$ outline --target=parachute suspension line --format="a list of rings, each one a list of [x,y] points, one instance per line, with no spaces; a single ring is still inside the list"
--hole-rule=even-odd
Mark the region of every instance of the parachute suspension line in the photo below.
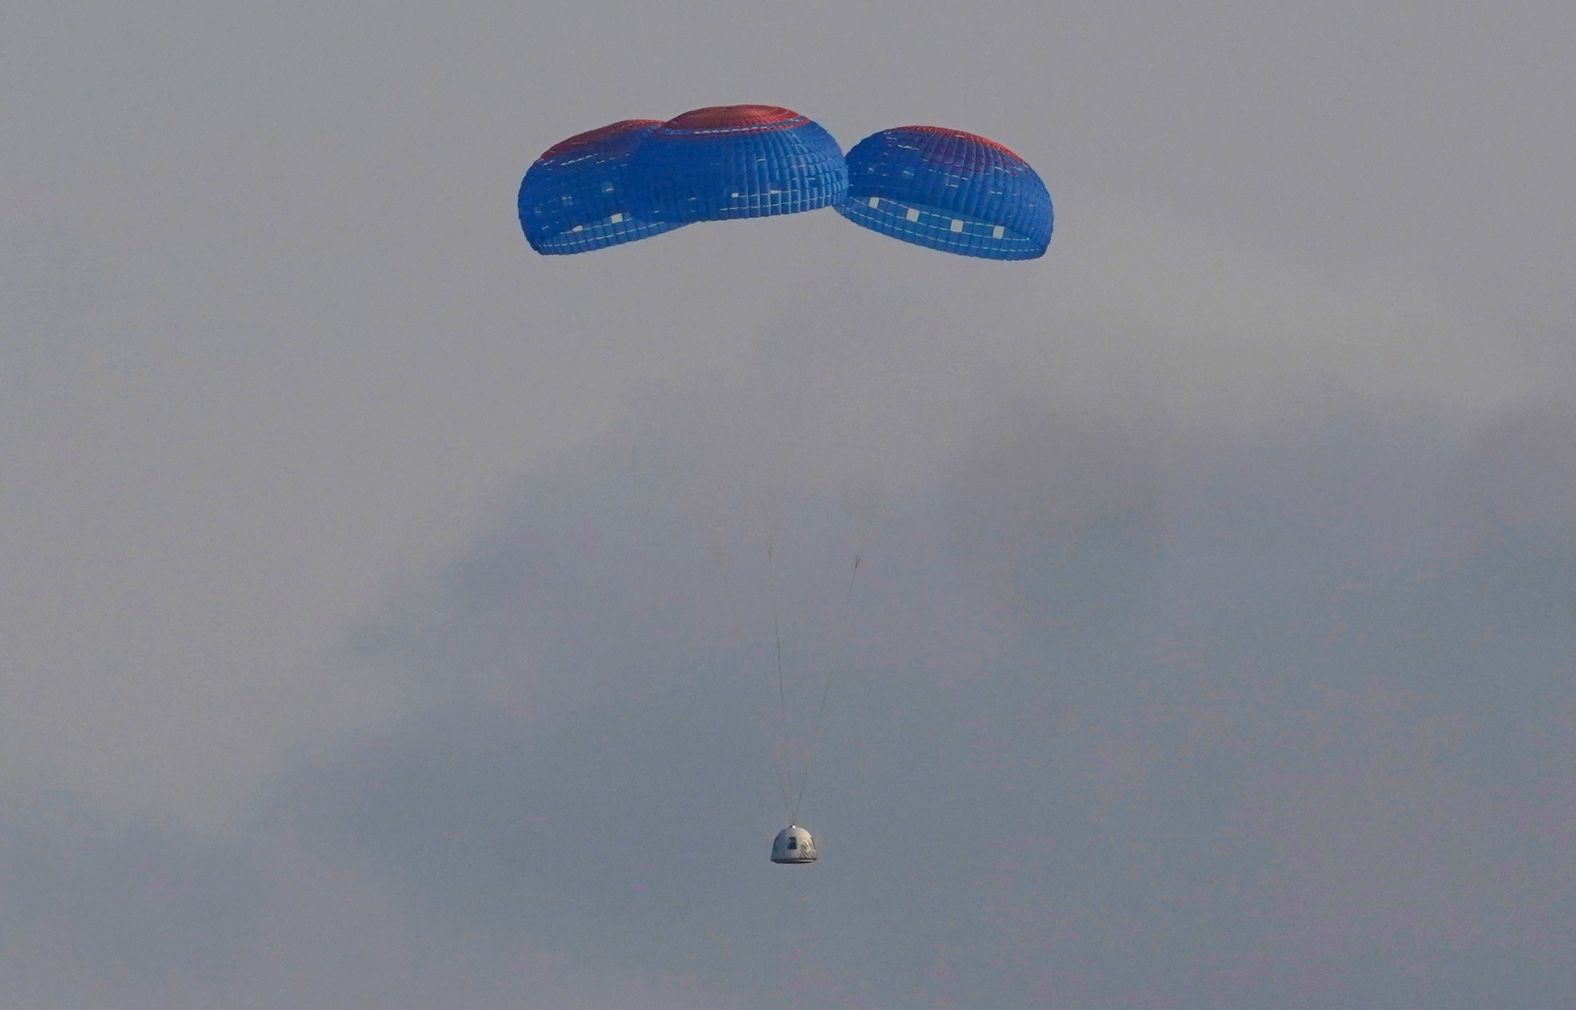
[[[782,649],[779,620],[774,607],[773,620],[774,638],[775,642],[780,708],[781,743],[784,750],[783,768],[780,774],[784,804],[791,821],[795,821],[796,806],[788,803],[788,790],[791,786],[793,775],[784,683]]]
[[[783,655],[777,599],[776,575],[773,560],[775,543],[768,535],[766,540],[771,617],[773,626],[777,679],[779,689],[780,745],[783,750],[782,764],[778,771],[779,783],[785,810],[791,821],[795,820],[796,806],[789,801],[789,792],[792,787],[793,773],[784,682]]]
[[[828,657],[823,689],[813,725],[813,735],[810,748],[806,756],[798,791],[790,813],[790,819],[797,824],[798,814],[814,761],[815,752],[820,740],[830,689],[840,654],[848,636],[851,622],[851,602],[858,569],[863,557],[856,552],[853,562],[843,604],[838,633],[832,644],[832,654]]]

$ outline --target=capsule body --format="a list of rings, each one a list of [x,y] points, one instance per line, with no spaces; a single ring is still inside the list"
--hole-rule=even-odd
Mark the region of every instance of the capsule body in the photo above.
[[[774,863],[794,865],[811,863],[818,859],[818,854],[812,834],[806,829],[794,823],[778,832],[773,844],[771,858]]]

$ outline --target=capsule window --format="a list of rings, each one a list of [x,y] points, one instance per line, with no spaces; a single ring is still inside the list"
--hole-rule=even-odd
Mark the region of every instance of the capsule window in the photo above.
[[[794,836],[790,836],[787,841],[787,848],[791,850],[797,849],[797,838]]]

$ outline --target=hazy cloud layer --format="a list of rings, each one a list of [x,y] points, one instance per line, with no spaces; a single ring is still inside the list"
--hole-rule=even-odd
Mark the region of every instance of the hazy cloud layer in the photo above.
[[[1576,981],[1576,799],[1576,508],[1568,176],[1575,22],[1565,9],[1063,10],[1000,4],[942,30],[899,4],[800,4],[741,37],[748,10],[721,3],[647,12],[391,11],[335,6],[18,9],[5,15],[0,341],[0,633],[0,990],[29,1007],[734,1007],[779,1002],[870,1007],[1557,1007]],[[509,204],[526,163],[557,138],[606,121],[728,101],[782,101],[820,119],[846,146],[879,127],[930,120],[999,136],[1040,166],[1058,203],[1058,233],[1046,261],[1007,267],[945,258],[857,231],[829,213],[691,229],[592,257],[540,260],[524,250]],[[802,807],[825,858],[802,872],[768,865],[783,757],[814,762]],[[781,625],[791,732],[780,729],[772,615]]]

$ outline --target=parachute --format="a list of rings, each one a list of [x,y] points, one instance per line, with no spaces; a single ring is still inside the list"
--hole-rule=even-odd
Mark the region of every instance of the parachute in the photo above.
[[[847,198],[837,205],[838,213],[855,224],[910,243],[957,254],[994,259],[1031,259],[1045,254],[1053,226],[1053,206],[1045,184],[1026,161],[1005,146],[975,134],[935,126],[907,126],[881,131],[861,141],[847,154],[850,182]]]
[[[932,126],[901,126],[866,137],[844,156],[836,141],[816,122],[793,110],[773,105],[730,105],[695,109],[665,121],[625,120],[566,139],[545,152],[526,172],[517,198],[520,221],[530,247],[543,254],[578,253],[634,241],[696,222],[768,216],[832,207],[854,224],[900,240],[956,254],[999,260],[1034,259],[1046,253],[1053,226],[1052,200],[1042,180],[1023,158],[995,141],[959,130]]]
[[[637,240],[678,227],[673,221],[655,221],[635,215],[630,199],[630,156],[651,132],[662,124],[658,120],[624,120],[570,137],[547,149],[527,171],[518,192],[519,220],[530,248],[544,255],[578,253]]]
[[[804,115],[781,106],[749,104],[697,108],[665,121],[631,118],[573,136],[550,147],[526,171],[518,193],[518,217],[530,248],[544,255],[580,253],[632,242],[694,223],[790,214],[830,207],[856,225],[902,241],[955,254],[998,260],[1034,259],[1046,253],[1053,229],[1053,209],[1047,186],[1025,160],[1001,144],[970,132],[933,126],[908,126],[884,130],[864,139],[845,155],[828,131]],[[825,650],[825,675],[804,748],[796,748],[790,725],[781,621],[775,587],[769,593],[782,747],[777,775],[789,824],[774,838],[772,863],[806,865],[819,859],[815,839],[797,820],[836,672],[837,641]],[[861,554],[855,553],[840,611],[845,636]],[[765,537],[769,580],[775,585],[773,539]]]
[[[652,129],[631,158],[631,172],[641,181],[637,197],[640,212],[649,219],[677,223],[755,217],[806,211],[835,204],[847,191],[848,174],[841,148],[825,130],[807,117],[786,108],[764,105],[738,105],[701,108],[684,113]]]

